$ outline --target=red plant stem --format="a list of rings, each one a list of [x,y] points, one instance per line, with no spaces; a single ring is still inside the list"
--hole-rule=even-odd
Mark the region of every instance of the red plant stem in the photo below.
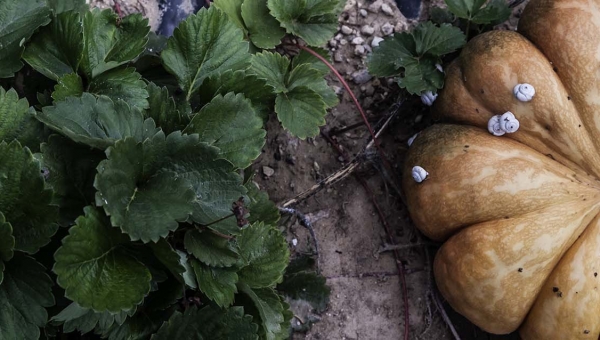
[[[364,123],[368,129],[378,153],[383,161],[384,165],[387,169],[390,174],[393,173],[391,163],[387,158],[380,145],[376,135],[371,125],[368,120],[364,111],[357,98],[345,80],[332,64],[330,63],[323,57],[307,46],[303,46],[298,44],[296,46],[301,49],[306,51],[317,58],[327,66],[334,74],[339,80],[348,93],[351,97],[355,105],[359,111],[362,117]]]
[[[119,3],[118,0],[114,1],[114,9],[117,14],[119,18],[123,18],[123,13],[122,11]]]
[[[400,279],[402,289],[402,293],[404,305],[404,320],[405,318],[404,340],[409,340],[410,327],[409,322],[409,314],[408,293],[407,289],[404,264],[400,261],[399,249],[394,249],[394,258]],[[355,173],[354,176],[361,184],[370,197],[371,200],[375,208],[383,225],[390,244],[396,244],[392,236],[391,229],[382,211],[377,202],[374,194],[364,179]],[[344,151],[340,147],[337,142],[332,139],[328,134],[321,130],[321,134],[343,158],[347,160],[348,158]]]
[[[313,50],[308,47],[300,45],[297,45],[299,48],[304,50],[317,58],[327,66],[334,74],[340,81],[343,86],[351,97],[353,101],[360,113],[362,117],[364,122],[368,129],[370,134],[374,141],[375,146],[379,149],[379,143],[371,126],[361,105],[346,81],[332,64],[320,55]]]

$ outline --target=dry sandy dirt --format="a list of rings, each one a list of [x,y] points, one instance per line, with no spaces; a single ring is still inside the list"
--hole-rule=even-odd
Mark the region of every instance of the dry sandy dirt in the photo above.
[[[431,297],[436,293],[428,258],[435,256],[436,244],[424,243],[416,233],[394,183],[401,175],[400,171],[408,138],[430,124],[429,113],[418,98],[409,98],[403,102],[381,138],[381,147],[392,164],[392,173],[386,171],[374,148],[362,153],[369,140],[369,131],[360,124],[361,117],[349,96],[333,76],[328,81],[339,91],[340,104],[328,114],[324,132],[330,133],[357,123],[358,127],[336,135],[336,141],[350,159],[361,153],[361,165],[354,175],[322,190],[294,207],[309,217],[319,244],[320,269],[331,289],[331,298],[327,311],[311,318],[320,319],[305,333],[294,333],[294,339],[344,339],[381,340],[402,339],[405,325],[405,293],[408,301],[410,339],[454,339]],[[439,0],[423,0],[418,20],[408,20],[401,14],[393,0],[349,0],[340,18],[340,31],[328,45],[335,66],[345,77],[367,112],[368,119],[374,124],[387,118],[401,100],[397,86],[384,79],[365,78],[366,58],[374,38],[406,30],[428,18],[429,8],[444,4]],[[339,170],[349,161],[339,155],[322,135],[305,141],[289,136],[273,118],[268,124],[268,134],[263,153],[253,166],[257,174],[256,181],[270,196],[273,201],[282,204]],[[160,26],[161,14],[157,0],[99,0],[91,4],[109,8],[118,2],[124,13],[140,12],[149,17],[152,28]],[[293,254],[314,253],[314,243],[309,234],[295,219],[284,216],[282,223]],[[373,191],[375,199],[390,227],[395,244],[407,246],[398,252],[405,271],[406,288],[404,294],[393,253],[380,251],[389,244],[385,230],[370,196],[356,177],[363,179]],[[518,339],[516,335],[496,336],[485,333],[452,311],[448,304],[442,303],[462,339]],[[503,28],[514,28],[524,4],[515,8],[512,17]]]

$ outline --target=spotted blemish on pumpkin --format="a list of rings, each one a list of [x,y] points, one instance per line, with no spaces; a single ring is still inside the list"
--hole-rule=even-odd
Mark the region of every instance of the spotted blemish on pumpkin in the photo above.
[[[559,288],[557,287],[553,287],[552,289],[554,293],[558,292],[559,290]]]
[[[594,277],[597,277],[598,275],[598,273],[596,272],[594,272]]]
[[[523,272],[523,268],[518,268],[518,272]]]
[[[571,99],[571,96],[567,96],[567,98],[570,102]]]
[[[590,331],[586,329],[586,330],[583,331],[584,334],[589,334],[590,332]]]

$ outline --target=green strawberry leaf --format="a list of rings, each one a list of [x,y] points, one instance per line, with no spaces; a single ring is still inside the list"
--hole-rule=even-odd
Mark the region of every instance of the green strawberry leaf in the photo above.
[[[243,32],[231,21],[227,15],[216,8],[212,6],[208,10],[203,8],[196,15],[192,15],[179,24],[173,35],[168,41],[167,46],[160,55],[166,69],[177,78],[179,85],[185,94],[185,98],[189,100],[205,79],[215,74],[221,73],[227,70],[233,70],[244,69],[250,56],[248,51],[249,45],[243,38]]]
[[[241,15],[248,30],[248,35],[253,44],[258,47],[264,49],[272,49],[279,45],[286,32],[280,25],[278,21],[270,14],[265,0],[244,0],[241,6]]]
[[[178,281],[183,283],[184,281],[183,275],[186,270],[185,266],[181,263],[181,259],[180,255],[168,242],[161,238],[157,243],[149,243],[148,245],[152,250],[154,255],[171,273]]]
[[[434,92],[443,87],[444,79],[444,74],[437,69],[435,65],[437,61],[430,58],[424,58],[420,59],[414,58],[408,58],[404,60],[405,70],[404,75],[396,79],[400,88],[406,88],[407,91],[412,94],[420,94],[426,91],[430,91]]]
[[[115,323],[122,325],[128,316],[133,315],[135,309],[129,312],[122,311],[116,314],[105,312],[97,313],[90,309],[84,308],[73,302],[59,313],[51,319],[51,323],[57,325],[63,324],[63,330],[66,334],[76,330],[83,334],[88,333],[98,326],[102,328],[110,328]]]
[[[312,68],[316,69],[322,77],[330,73],[329,67],[319,59],[305,50],[301,50],[292,60],[292,69],[296,68],[301,65],[306,64],[310,64]],[[328,50],[321,48],[315,47],[311,49],[314,51],[326,60],[332,64],[332,61]]]
[[[499,23],[507,20],[511,12],[506,2],[499,0],[491,0],[484,8],[483,6],[487,0],[445,0],[445,2],[451,12],[458,17],[471,21],[477,24],[484,24]]]
[[[0,188],[2,188],[2,195],[0,195],[0,210],[4,215],[7,222],[11,223],[15,240],[15,249],[32,254],[36,253],[41,247],[49,243],[51,238],[57,232],[58,207],[52,204],[53,191],[46,188],[41,172],[40,164],[34,158],[29,149],[22,147],[18,141],[14,141],[9,144],[0,141],[0,182]]]
[[[491,0],[487,5],[480,10],[474,15],[472,17],[471,21],[477,24],[490,24],[494,25],[507,21],[511,14],[511,10],[506,2],[501,0]]]
[[[152,118],[161,129],[167,133],[183,129],[189,120],[186,116],[182,115],[177,108],[174,100],[170,95],[168,89],[165,87],[159,87],[153,83],[149,83],[147,87],[149,107],[145,112],[145,117]]]
[[[0,78],[5,78],[12,77],[14,73],[20,70],[23,65],[20,59],[24,49],[23,42],[29,39],[34,31],[39,27],[49,23],[51,11],[44,0],[4,0],[0,2],[0,61]]]
[[[9,142],[14,139],[18,140],[21,144],[28,147],[32,150],[38,150],[43,134],[43,128],[35,118],[35,112],[33,108],[30,108],[27,99],[19,99],[17,92],[13,89],[6,91],[0,87],[0,141],[5,141]]]
[[[148,127],[144,122],[142,113],[134,107],[130,107],[123,101],[114,102],[106,96],[95,97],[91,94],[85,92],[80,98],[74,97],[69,97],[62,101],[57,102],[52,106],[44,107],[42,111],[37,114],[37,118],[49,127],[75,141],[103,150],[110,146],[114,145],[115,141],[128,137],[132,137],[141,142],[148,132],[144,130]]]
[[[178,250],[177,251],[178,255],[179,253],[180,259],[180,263],[185,269],[184,273],[183,274],[183,278],[186,285],[194,289],[198,288],[197,287],[197,284],[194,271],[190,263],[190,259],[188,259],[188,254],[182,251]]]
[[[92,309],[98,312],[108,311],[114,313],[130,310],[141,303],[150,290],[151,275],[149,270],[140,262],[125,251],[124,247],[130,242],[128,237],[117,229],[111,228],[108,220],[100,211],[88,205],[85,209],[85,215],[78,218],[75,225],[69,231],[69,235],[63,239],[62,245],[55,254],[55,265],[53,269],[57,276],[57,283],[65,289],[65,296],[77,303],[82,307]]]
[[[311,89],[306,87],[295,87],[292,91],[285,93],[281,93],[277,96],[275,104],[275,111],[279,120],[285,128],[298,138],[303,139],[316,136],[319,132],[319,127],[325,125],[326,105],[322,98],[318,93]]]
[[[74,96],[75,97],[81,97],[84,91],[82,79],[78,74],[74,73],[68,73],[58,79],[58,83],[55,85],[54,90],[52,94],[52,98],[56,101],[60,101],[64,100],[68,97]]]
[[[133,240],[141,240],[146,243],[150,241],[157,241],[178,227],[178,223],[186,220],[193,211],[195,195],[190,182],[185,179],[185,173],[194,171],[195,165],[190,160],[201,162],[202,158],[196,158],[193,148],[202,149],[203,145],[198,143],[196,138],[175,133],[166,138],[164,133],[160,132],[141,143],[131,138],[118,141],[107,152],[108,159],[100,163],[94,186],[98,191],[96,195],[96,204],[103,207],[110,218],[112,225],[120,228]],[[180,167],[181,174],[170,170],[167,165],[171,160],[177,163],[171,164],[175,167]],[[186,156],[185,151],[191,152]]]
[[[401,73],[400,69],[404,59],[410,58],[416,55],[416,44],[413,37],[410,33],[397,33],[390,37],[386,37],[380,42],[379,46],[375,47],[368,61],[368,70],[371,75],[381,77],[395,76]]]
[[[251,66],[249,72],[266,81],[267,85],[273,87],[275,93],[287,92],[286,81],[286,75],[287,75],[290,63],[289,59],[279,54],[266,51],[256,54],[251,57]]]
[[[132,107],[142,110],[149,108],[149,104],[147,99],[149,95],[146,89],[146,83],[141,79],[141,75],[136,72],[134,68],[117,68],[105,72],[95,77],[89,84],[88,92],[98,95],[104,95],[110,98],[115,102],[119,100],[123,100]]]
[[[113,323],[112,327],[105,329],[96,326],[95,332],[100,335],[101,338],[106,338],[109,340],[146,340],[161,327],[164,322],[167,321],[174,311],[174,308],[169,308],[165,310],[155,310],[139,312],[130,317],[127,318],[123,324]]]
[[[15,240],[12,234],[12,227],[10,223],[6,222],[4,215],[0,211],[0,284],[2,284],[3,278],[3,274],[5,267],[4,263],[9,260],[13,257],[14,253]]]
[[[477,13],[481,7],[485,4],[486,0],[453,0],[449,1],[445,0],[445,2],[451,12],[458,17],[466,19],[470,19],[473,15]]]
[[[291,322],[296,316],[290,309],[290,305],[285,301],[283,297],[279,295],[280,301],[284,310],[282,314],[284,319],[281,325],[282,331],[276,335],[276,340],[286,340],[290,338],[292,334],[292,329]]]
[[[82,214],[86,202],[93,202],[95,192],[92,186],[98,163],[105,158],[103,153],[84,145],[76,143],[65,137],[58,135],[51,135],[47,142],[41,145],[41,153],[34,155],[40,163],[45,175],[46,184],[50,185],[55,193],[54,200],[60,207],[60,224],[68,227],[76,218]]]
[[[80,67],[89,80],[108,70],[115,68],[128,62],[134,59],[144,51],[150,29],[148,25],[148,19],[144,19],[139,13],[126,16],[117,23],[118,17],[111,9],[101,10],[94,8],[93,10],[86,13],[83,19],[83,52]]]
[[[151,340],[170,340],[174,339],[191,340],[258,340],[257,329],[256,325],[252,323],[252,317],[245,315],[242,307],[233,307],[225,310],[208,306],[199,310],[195,307],[186,309],[184,313],[175,312],[168,321],[163,324],[157,333],[152,336]]]
[[[338,22],[338,16],[342,10],[342,6],[346,2],[341,0],[268,0],[268,7],[271,13],[281,24],[290,33],[298,36],[305,40],[308,45],[315,46],[320,46],[324,44],[334,35],[337,30]]]
[[[281,282],[284,272],[289,260],[289,251],[285,239],[278,230],[268,225],[261,223],[254,223],[254,224],[242,230],[241,234],[237,239],[239,247],[239,253],[245,265],[238,273],[241,281],[253,288],[271,287],[277,283]]]
[[[248,219],[250,223],[253,223],[261,221],[268,225],[277,225],[280,219],[280,214],[276,205],[270,200],[268,195],[266,192],[259,190],[258,186],[252,181],[248,181],[245,186],[248,191],[248,197],[250,201],[248,208],[250,215]]]
[[[129,138],[118,142],[107,151],[108,159],[99,165],[95,185],[98,190],[95,203],[102,205],[111,218],[112,225],[119,227],[134,240],[140,239],[144,242],[156,241],[178,227],[178,223],[186,220],[190,213],[193,221],[227,234],[236,233],[238,229],[234,218],[221,219],[229,215],[232,203],[245,194],[245,189],[241,184],[241,179],[229,162],[219,159],[218,149],[201,142],[197,135],[183,135],[179,132],[172,133],[167,137],[161,132],[141,143]]]
[[[450,24],[454,22],[456,18],[453,13],[448,10],[447,8],[435,7],[431,7],[429,11],[429,20],[433,22],[435,24],[442,24],[446,23]]]
[[[272,340],[278,340],[281,333],[285,331],[281,324],[285,321],[284,314],[285,309],[279,297],[273,289],[269,288],[257,289],[253,289],[241,281],[238,285],[238,290],[244,294],[250,301],[243,301],[247,312],[259,317],[259,320],[255,320],[259,325],[259,334],[261,339]]]
[[[46,268],[32,258],[22,254],[16,253],[14,257],[5,264],[4,279],[0,285],[0,326],[0,339],[36,340],[40,338],[40,327],[44,327],[48,319],[48,315],[45,307],[52,307],[55,302],[52,293],[53,280],[46,274]]]
[[[23,53],[23,59],[37,71],[54,80],[58,80],[68,74],[76,73],[78,69],[83,49],[83,28],[81,22],[82,14],[71,11],[57,14],[49,25],[34,35]]]
[[[87,5],[85,0],[47,0],[49,6],[55,14],[59,14],[64,12],[73,10],[81,13],[89,10],[89,6]]]
[[[239,168],[246,168],[260,155],[265,142],[266,131],[262,128],[263,124],[262,120],[253,109],[250,101],[241,94],[228,93],[224,96],[218,95],[197,113],[183,132],[188,133],[198,133],[201,141],[220,148],[220,157],[226,159]]]
[[[288,90],[292,90],[297,87],[303,86],[311,89],[320,95],[328,108],[336,106],[339,102],[336,93],[328,85],[321,72],[310,64],[302,64],[292,69],[293,70],[288,74],[286,82]]]
[[[310,270],[304,270],[295,272],[291,272],[288,270],[285,275],[283,282],[277,286],[277,290],[282,294],[292,299],[308,301],[318,313],[322,313],[326,308],[329,301],[330,293],[330,289],[326,284],[326,278]]]
[[[198,288],[211,300],[215,302],[221,308],[227,307],[233,303],[235,293],[237,293],[236,283],[238,282],[238,276],[234,267],[230,268],[216,268],[207,266],[196,260],[192,260],[191,264],[194,270],[198,284]]]
[[[409,93],[419,95],[426,90],[434,92],[443,87],[444,74],[437,69],[436,64],[440,63],[440,56],[453,52],[466,43],[466,37],[459,29],[448,24],[443,24],[439,27],[430,22],[420,24],[410,33],[401,33],[384,39],[374,51],[368,63],[369,72],[375,76],[398,76],[397,81],[401,88],[406,88]]]
[[[255,75],[244,70],[240,70],[233,72],[229,70],[224,73],[212,76],[204,81],[199,90],[201,100],[205,103],[209,102],[218,94],[225,96],[228,93],[233,92],[237,94],[242,93],[246,98],[250,100],[254,109],[265,122],[273,107],[275,97],[270,86],[267,86],[266,82]]]
[[[418,56],[430,55],[439,56],[451,53],[462,47],[466,42],[466,37],[460,29],[449,24],[444,24],[437,26],[431,22],[420,23],[413,31],[412,35],[415,42],[415,50]]]
[[[157,284],[155,289],[146,297],[142,306],[140,309],[147,310],[163,310],[172,307],[178,308],[176,304],[184,296],[184,285],[177,279],[173,277],[169,277],[168,279]]]
[[[316,136],[319,132],[319,127],[325,124],[326,107],[337,104],[337,96],[327,85],[320,72],[309,64],[302,64],[289,72],[290,60],[278,54],[269,52],[263,52],[252,56],[250,72],[254,74],[260,79],[265,80],[269,86],[273,87],[274,92],[278,94],[275,101],[275,111],[284,128],[290,131],[293,135],[302,139]]]
[[[239,28],[246,32],[246,27],[244,23],[244,19],[242,17],[241,10],[244,0],[214,0],[211,5],[213,5],[222,11],[227,14],[231,21],[235,23]]]
[[[210,266],[219,267],[229,267],[237,263],[240,258],[237,250],[230,240],[217,235],[209,231],[190,230],[185,234],[184,243],[186,250],[203,263]]]

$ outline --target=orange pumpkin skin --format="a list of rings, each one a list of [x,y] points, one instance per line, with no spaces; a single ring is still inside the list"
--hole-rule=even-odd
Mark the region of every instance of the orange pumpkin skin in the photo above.
[[[451,306],[484,330],[500,335],[519,329],[522,339],[598,339],[600,332],[600,163],[600,0],[532,0],[523,12],[518,31],[494,31],[483,34],[470,41],[458,57],[446,70],[446,83],[432,109],[440,119],[452,123],[435,125],[419,134],[409,149],[404,168],[403,183],[411,216],[419,229],[430,238],[444,242],[435,259],[434,272],[438,287]],[[521,125],[517,132],[498,137],[486,131],[491,116],[513,112]],[[520,83],[532,84],[536,94],[530,102],[519,101],[513,94],[513,88]],[[429,174],[425,181],[418,183],[411,177],[411,168],[421,165]]]

